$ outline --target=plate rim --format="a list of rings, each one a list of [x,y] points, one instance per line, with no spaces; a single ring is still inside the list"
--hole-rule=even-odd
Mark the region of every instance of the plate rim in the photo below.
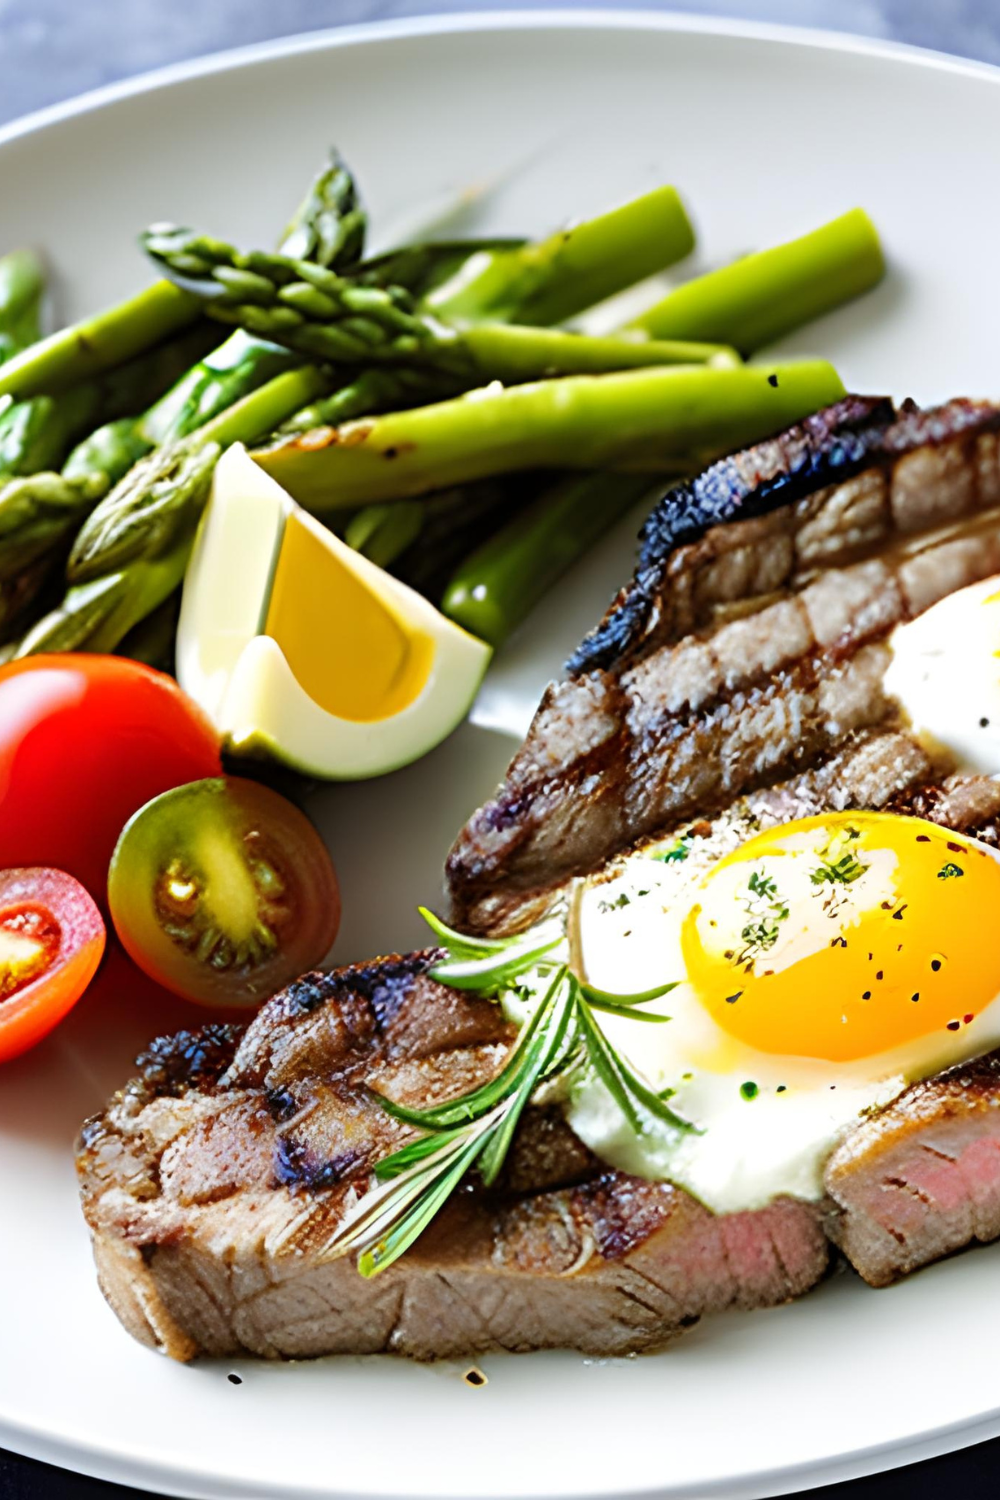
[[[318,52],[416,38],[492,32],[561,30],[572,31],[664,32],[692,36],[710,36],[866,57],[1000,84],[1000,65],[898,41],[823,28],[675,11],[572,5],[526,11],[496,7],[473,12],[440,12],[318,28],[183,59],[74,95],[0,125],[0,151],[53,127],[146,94],[168,90],[186,82]],[[821,1457],[728,1480],[704,1480],[682,1491],[685,1500],[756,1500],[854,1479],[933,1459],[1000,1435],[999,1407],[933,1428],[905,1441],[890,1440],[830,1457]],[[168,1464],[151,1455],[137,1456],[96,1444],[54,1435],[38,1425],[13,1422],[0,1411],[0,1446],[15,1454],[109,1482],[146,1487],[185,1500],[268,1500],[273,1490],[191,1467],[178,1455]],[[655,1500],[665,1492],[657,1486],[616,1492],[612,1500]],[[393,1492],[366,1492],[362,1500],[410,1500]],[[297,1488],[302,1500],[320,1500],[324,1490]]]
[[[757,41],[865,56],[1000,82],[1000,65],[908,43],[821,28],[676,11],[662,12],[644,7],[571,6],[526,11],[494,8],[471,12],[441,12],[319,28],[183,59],[84,91],[0,125],[0,149],[49,127],[136,96],[174,87],[187,81],[317,51],[415,37],[479,32],[552,29],[585,30],[659,31]]]

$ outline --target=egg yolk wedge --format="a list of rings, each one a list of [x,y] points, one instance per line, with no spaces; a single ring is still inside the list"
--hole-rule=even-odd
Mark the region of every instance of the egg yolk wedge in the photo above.
[[[177,679],[210,716],[231,753],[271,757],[320,778],[352,780],[380,775],[418,759],[455,729],[471,705],[490,659],[489,647],[441,615],[428,601],[353,550],[301,508],[253,462],[242,445],[234,445],[220,459],[185,581],[177,645]]]

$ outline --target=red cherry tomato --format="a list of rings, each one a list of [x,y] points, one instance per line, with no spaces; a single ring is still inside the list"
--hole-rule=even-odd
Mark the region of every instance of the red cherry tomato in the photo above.
[[[0,1064],[33,1047],[58,1024],[80,998],[98,968],[105,946],[105,927],[95,902],[80,884],[62,871],[45,869],[0,870]]]
[[[117,838],[129,817],[150,798],[185,782],[220,773],[218,738],[206,718],[170,677],[138,663],[113,656],[65,654],[28,658],[0,667],[0,867],[44,866],[65,870],[78,879],[105,910],[107,870]]]

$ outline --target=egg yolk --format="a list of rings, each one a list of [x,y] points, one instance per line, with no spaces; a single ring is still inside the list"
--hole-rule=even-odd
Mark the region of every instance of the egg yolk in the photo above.
[[[798,821],[763,832],[720,861],[704,879],[699,899],[682,922],[682,951],[689,981],[719,1027],[757,1050],[840,1062],[879,1054],[926,1037],[962,1030],[1000,993],[1000,947],[994,939],[1000,919],[1000,862],[982,845],[919,819],[876,813],[846,813]]]

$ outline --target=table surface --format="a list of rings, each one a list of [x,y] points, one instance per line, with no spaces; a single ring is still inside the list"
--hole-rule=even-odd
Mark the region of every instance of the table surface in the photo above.
[[[477,7],[454,0],[282,0],[138,0],[0,0],[0,123],[97,86],[169,63],[222,49],[324,27],[419,14],[477,8],[534,8],[520,0],[494,0],[493,7]],[[683,5],[654,7],[710,15],[814,26],[912,43],[1000,64],[1000,0],[688,0]],[[823,1491],[824,1500],[916,1500],[924,1494],[967,1494],[994,1490],[1000,1477],[1000,1439],[948,1457]],[[0,1452],[0,1500],[124,1500],[138,1492],[77,1476]]]

